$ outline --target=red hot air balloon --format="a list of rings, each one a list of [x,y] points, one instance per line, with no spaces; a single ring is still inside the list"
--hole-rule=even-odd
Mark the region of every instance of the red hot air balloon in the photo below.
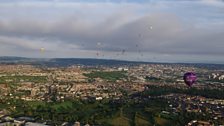
[[[196,82],[197,77],[195,73],[191,72],[188,72],[184,74],[183,78],[185,83],[190,87]]]

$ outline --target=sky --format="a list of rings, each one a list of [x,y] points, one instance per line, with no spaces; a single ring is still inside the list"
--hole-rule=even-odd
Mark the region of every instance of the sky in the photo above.
[[[224,63],[224,0],[9,0],[0,0],[0,56],[16,56],[36,58],[88,58],[111,59],[139,61],[161,62],[214,63]]]

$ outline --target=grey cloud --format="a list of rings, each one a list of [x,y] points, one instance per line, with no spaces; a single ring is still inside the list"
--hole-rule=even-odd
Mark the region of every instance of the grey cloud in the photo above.
[[[106,51],[119,51],[123,49],[131,52],[136,51],[136,43],[139,47],[139,49],[145,52],[164,53],[172,54],[172,53],[207,54],[211,53],[218,54],[223,53],[220,46],[215,46],[215,44],[218,45],[222,44],[223,37],[222,36],[223,31],[219,31],[214,34],[212,28],[205,31],[202,29],[192,28],[188,28],[181,19],[178,19],[175,15],[169,14],[163,14],[157,13],[157,14],[146,16],[136,20],[123,24],[119,24],[122,20],[126,20],[122,16],[115,19],[108,24],[108,20],[97,24],[92,23],[83,21],[75,17],[68,18],[65,20],[61,20],[54,23],[50,22],[27,20],[23,21],[20,20],[0,23],[0,33],[3,35],[15,37],[24,37],[30,38],[29,42],[24,43],[18,41],[13,44],[23,44],[29,48],[34,48],[28,45],[32,44],[32,40],[36,40],[46,38],[45,43],[57,44],[55,41],[59,41],[64,44],[76,45],[74,46],[84,50],[96,50],[100,49]],[[102,43],[101,47],[96,46],[98,42]]]
[[[167,55],[207,55],[211,56],[224,54],[223,45],[224,24],[220,23],[207,23],[207,27],[202,23],[203,27],[196,27],[200,24],[194,24],[194,22],[188,22],[178,15],[178,14],[170,12],[154,12],[141,14],[135,9],[140,6],[134,7],[131,5],[130,9],[123,11],[118,11],[100,15],[92,13],[87,14],[81,15],[74,12],[74,15],[70,12],[65,15],[59,15],[53,18],[46,14],[39,17],[32,18],[33,12],[28,12],[28,16],[24,15],[20,16],[15,16],[15,18],[11,12],[11,16],[6,16],[0,19],[0,43],[8,48],[13,47],[17,48],[17,51],[25,50],[30,51],[38,50],[39,48],[44,47],[48,49],[52,54],[60,50],[60,56],[65,56],[67,55],[76,57],[79,56],[92,56],[87,53],[93,53],[99,51],[106,53],[116,53],[124,50],[128,53],[132,54],[141,52],[146,54]],[[207,17],[211,17],[212,13],[211,11]],[[220,14],[214,14],[216,19]],[[47,14],[55,14],[53,11]],[[219,17],[219,21],[223,19],[223,17]],[[185,17],[189,19],[193,17]],[[102,43],[99,45],[96,43]]]

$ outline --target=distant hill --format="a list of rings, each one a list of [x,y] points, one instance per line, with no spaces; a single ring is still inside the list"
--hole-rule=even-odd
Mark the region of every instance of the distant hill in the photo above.
[[[55,58],[49,59],[33,58],[15,57],[0,57],[0,63],[3,64],[24,64],[39,65],[51,67],[64,67],[74,65],[81,65],[92,66],[103,65],[108,66],[125,65],[130,65],[137,64],[148,63],[146,62],[127,61],[115,60],[100,59],[76,58]]]
[[[29,58],[19,57],[11,57],[7,56],[4,56],[0,57],[0,62],[11,62],[22,61],[23,59],[23,61],[28,59]]]
[[[60,66],[69,66],[75,64],[85,65],[89,66],[104,65],[109,66],[120,65],[124,65],[139,64],[146,63],[148,62],[143,62],[127,61],[115,60],[99,59],[90,59],[74,58],[58,58],[54,59],[51,59],[48,63],[52,64],[52,63],[57,65]]]
[[[191,66],[195,67],[211,69],[215,69],[220,70],[220,69],[224,70],[224,64],[213,64],[195,63],[167,63],[151,62],[147,62],[129,61],[118,60],[106,59],[100,59],[82,58],[54,58],[50,59],[38,58],[33,58],[17,57],[3,56],[5,57],[0,57],[0,63],[3,64],[28,64],[40,66],[55,67],[65,67],[73,65],[77,65],[96,66],[100,65],[103,66],[114,66],[127,65],[146,64],[171,64],[176,65]]]

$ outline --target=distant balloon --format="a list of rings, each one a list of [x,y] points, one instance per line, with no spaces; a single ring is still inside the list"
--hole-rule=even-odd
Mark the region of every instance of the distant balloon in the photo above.
[[[101,43],[99,42],[98,41],[97,46],[101,46]]]
[[[40,48],[40,51],[43,52],[45,51],[45,48]]]
[[[124,48],[122,51],[122,54],[123,56],[126,51]]]
[[[197,77],[195,73],[191,72],[188,72],[184,74],[183,78],[185,83],[190,87],[196,82]]]

